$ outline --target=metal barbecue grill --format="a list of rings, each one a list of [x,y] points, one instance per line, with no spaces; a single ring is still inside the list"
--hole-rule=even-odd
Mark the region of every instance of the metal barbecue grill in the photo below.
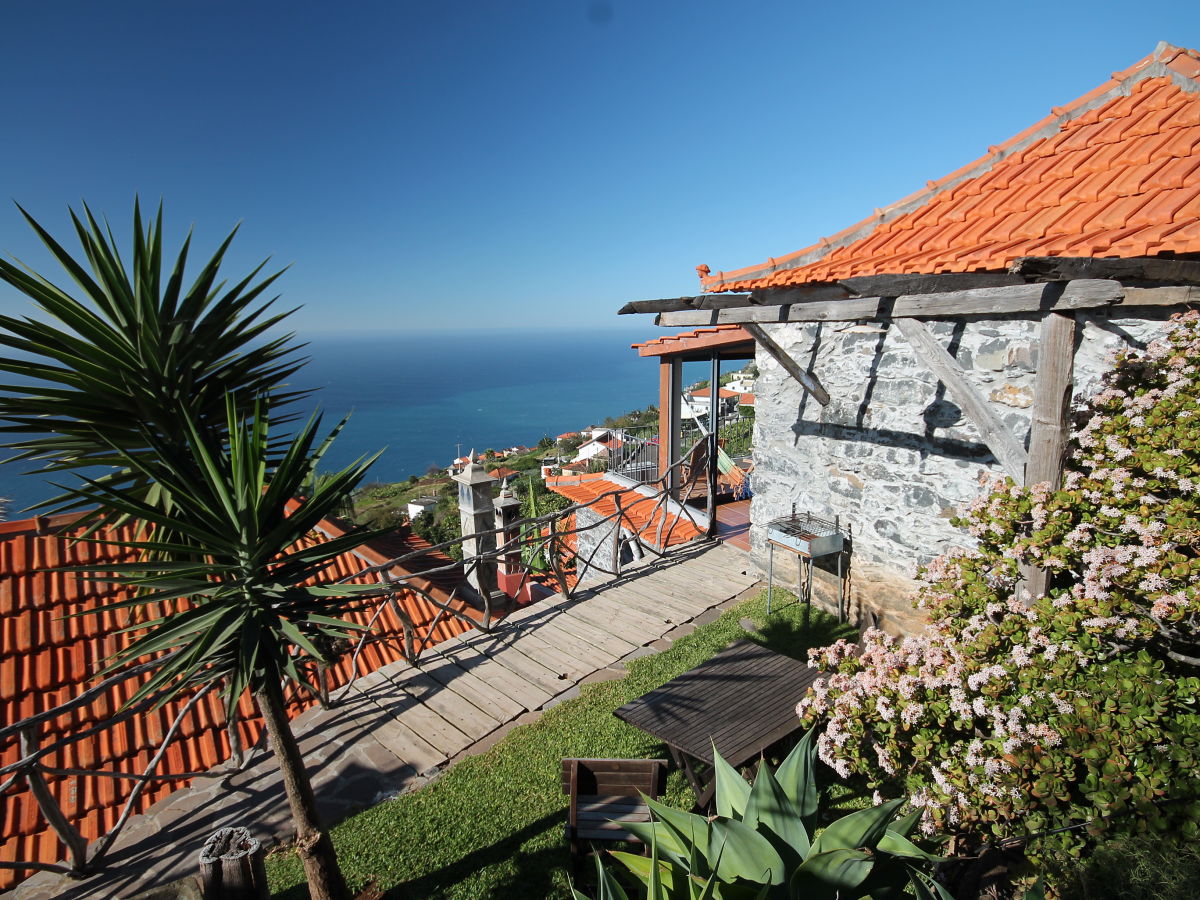
[[[840,518],[826,519],[807,512],[797,513],[794,508],[792,514],[772,520],[767,526],[767,540],[769,549],[767,612],[771,612],[775,547],[794,553],[798,557],[799,573],[799,591],[807,605],[811,603],[814,558],[836,554],[839,583],[838,608],[839,621],[844,621],[844,599],[843,552],[846,543],[840,524]]]

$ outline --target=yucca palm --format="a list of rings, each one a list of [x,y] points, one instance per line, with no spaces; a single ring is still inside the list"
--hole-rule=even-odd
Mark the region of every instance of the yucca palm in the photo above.
[[[271,302],[258,302],[276,275],[252,284],[263,266],[227,289],[217,275],[232,233],[185,290],[184,275],[190,237],[163,278],[162,209],[148,227],[135,203],[132,271],[126,270],[111,232],[84,207],[84,220],[70,214],[88,264],[79,263],[27,213],[26,218],[82,292],[79,300],[35,272],[0,261],[0,277],[29,296],[41,312],[28,318],[0,317],[0,342],[21,356],[0,358],[0,369],[18,376],[21,383],[0,386],[0,426],[19,459],[38,461],[44,472],[75,473],[60,496],[40,506],[61,510],[90,508],[84,519],[92,528],[122,519],[141,522],[140,538],[128,545],[141,561],[109,566],[102,577],[135,587],[135,598],[103,608],[144,606],[128,646],[109,662],[110,672],[156,654],[161,664],[139,697],[167,697],[220,682],[231,712],[246,689],[257,698],[294,815],[300,852],[313,898],[342,898],[347,892],[329,840],[317,821],[312,790],[284,708],[282,685],[305,657],[320,659],[319,643],[345,635],[350,626],[338,616],[361,588],[320,583],[329,560],[371,536],[358,534],[304,548],[301,540],[355,488],[373,457],[316,480],[316,465],[335,434],[316,447],[318,420],[311,420],[292,438],[271,437],[272,412],[300,395],[282,388],[300,365],[290,336],[271,338],[266,333],[288,314],[266,315]]]
[[[318,645],[350,634],[353,627],[340,617],[363,591],[379,590],[374,586],[330,584],[324,574],[333,558],[359,545],[372,534],[355,533],[309,546],[304,540],[324,517],[334,514],[376,457],[365,458],[322,479],[312,495],[297,499],[338,430],[314,448],[319,419],[310,419],[278,456],[272,452],[266,405],[261,402],[245,414],[229,399],[224,446],[215,446],[187,415],[182,416],[187,441],[180,447],[150,436],[146,453],[113,452],[136,474],[161,487],[175,499],[168,510],[147,501],[139,490],[88,479],[74,493],[79,498],[151,526],[151,539],[124,542],[122,546],[143,552],[142,561],[109,565],[100,579],[136,587],[136,597],[103,608],[171,609],[173,601],[183,601],[177,609],[133,626],[131,640],[107,665],[110,672],[160,654],[163,662],[130,702],[153,696],[165,699],[210,683],[220,682],[230,715],[243,691],[252,691],[264,719],[270,744],[278,760],[297,831],[297,842],[313,898],[340,898],[347,893],[328,837],[318,821],[312,789],[286,713],[282,685],[285,679],[304,680],[298,666],[303,659],[323,659]],[[178,539],[162,540],[161,534],[179,535]]]
[[[17,376],[17,382],[0,386],[0,433],[12,436],[0,446],[17,451],[12,459],[40,463],[43,472],[58,473],[100,466],[104,477],[119,485],[149,486],[126,467],[118,450],[132,457],[147,452],[150,436],[178,446],[185,442],[179,410],[187,409],[200,430],[219,434],[225,426],[225,396],[233,393],[244,410],[263,394],[271,394],[275,411],[305,392],[283,391],[283,384],[303,363],[292,335],[267,336],[291,311],[269,315],[274,300],[260,301],[280,272],[256,281],[266,262],[231,286],[219,280],[219,269],[237,228],[228,235],[189,286],[184,281],[191,240],[190,234],[168,269],[164,262],[162,207],[152,222],[143,222],[140,207],[135,201],[132,266],[127,269],[108,224],[102,225],[85,205],[83,218],[69,213],[87,264],[77,260],[22,208],[23,215],[77,288],[76,296],[26,267],[0,259],[0,277],[33,300],[38,313],[26,317],[0,316],[0,343],[11,351],[0,357],[0,370]],[[59,510],[79,508],[79,500],[63,495],[39,505]]]

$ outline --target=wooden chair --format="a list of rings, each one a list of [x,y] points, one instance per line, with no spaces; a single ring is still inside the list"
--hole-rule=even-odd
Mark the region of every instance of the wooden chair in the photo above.
[[[563,759],[562,788],[570,797],[566,835],[570,846],[572,867],[576,865],[582,854],[584,841],[640,841],[623,827],[622,822],[650,822],[650,812],[639,792],[657,800],[664,792],[668,765],[667,760],[613,759]]]

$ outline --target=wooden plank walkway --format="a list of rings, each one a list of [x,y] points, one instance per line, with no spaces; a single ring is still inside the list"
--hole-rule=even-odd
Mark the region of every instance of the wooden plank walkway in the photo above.
[[[757,582],[744,556],[720,544],[705,544],[635,569],[620,579],[583,592],[574,601],[558,596],[510,614],[494,632],[468,631],[423,653],[419,668],[400,661],[354,683],[354,688],[406,727],[375,737],[394,755],[421,773],[429,769],[428,745],[435,744],[442,755],[435,768],[525,712],[541,709],[584,679],[663,637],[671,630],[737,595]],[[420,735],[420,743],[410,747],[405,733]]]
[[[553,703],[597,671],[611,666],[699,615],[730,600],[757,582],[746,555],[715,541],[678,548],[669,559],[652,561],[613,581],[582,592],[572,601],[554,597],[509,615],[491,634],[471,630],[424,652],[418,668],[404,663],[391,664],[357,680],[334,709],[309,709],[293,722],[324,816],[332,822],[381,798],[416,786],[467,749],[523,715]],[[199,779],[133,820],[114,846],[105,871],[81,882],[43,871],[22,883],[11,895],[22,900],[126,896],[195,872],[195,858],[204,840],[220,826],[245,825],[267,843],[292,837],[276,763],[269,754],[258,752],[247,768],[218,779]]]

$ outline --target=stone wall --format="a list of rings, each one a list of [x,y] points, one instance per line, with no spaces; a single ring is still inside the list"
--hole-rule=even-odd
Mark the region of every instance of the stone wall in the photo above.
[[[853,620],[904,633],[920,624],[908,601],[916,568],[953,547],[969,544],[969,536],[948,522],[1003,471],[943,386],[923,367],[896,328],[820,323],[766,326],[769,333],[797,361],[812,368],[832,397],[830,404],[821,408],[762,347],[758,349],[751,542],[753,560],[765,574],[767,566],[766,522],[797,510],[840,519],[851,533],[852,549],[849,555],[849,606]],[[1037,365],[1039,322],[1030,316],[998,320],[929,323],[934,336],[954,355],[972,383],[1021,442],[1027,443]],[[1162,332],[1167,313],[1147,312],[1151,318],[1123,319],[1101,313],[1079,314],[1081,336],[1075,358],[1076,399],[1092,394],[1115,349],[1147,343]],[[818,568],[814,599],[825,606],[836,607],[836,577]],[[775,560],[776,584],[795,586],[797,565],[777,549]]]

